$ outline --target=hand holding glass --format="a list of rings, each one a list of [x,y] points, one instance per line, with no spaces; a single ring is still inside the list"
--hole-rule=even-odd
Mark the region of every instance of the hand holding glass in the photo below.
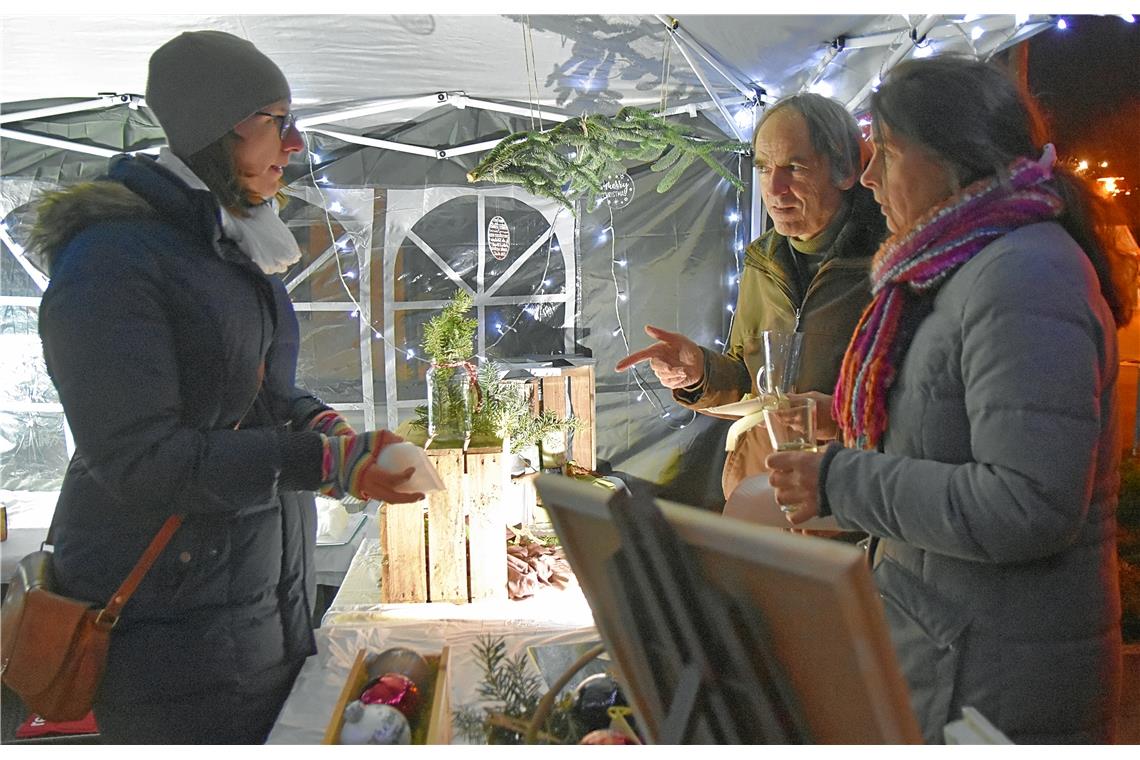
[[[783,399],[786,404],[774,409],[765,409],[763,413],[770,440],[775,451],[799,451],[814,452],[818,449],[815,434],[815,400],[801,397],[793,400]],[[798,510],[798,506],[779,504],[780,510],[787,515]]]
[[[778,451],[817,451],[817,444],[815,433],[815,400],[802,397],[787,401],[778,408],[764,410],[763,412],[768,432],[773,448]]]

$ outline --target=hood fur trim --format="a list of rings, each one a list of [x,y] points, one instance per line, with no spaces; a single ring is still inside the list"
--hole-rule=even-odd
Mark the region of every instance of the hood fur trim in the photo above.
[[[54,259],[76,235],[91,226],[105,222],[131,218],[154,218],[158,216],[150,204],[120,183],[111,181],[95,181],[81,184],[67,189],[46,194],[37,206],[37,216],[29,241],[28,249],[33,263],[49,274]]]

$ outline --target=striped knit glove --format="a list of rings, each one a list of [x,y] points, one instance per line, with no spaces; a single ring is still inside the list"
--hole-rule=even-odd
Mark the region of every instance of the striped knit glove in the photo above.
[[[363,477],[368,468],[374,464],[381,450],[390,443],[401,439],[386,429],[354,435],[327,436],[322,434],[323,454],[320,493],[335,498],[343,498],[346,494],[365,500],[369,498],[362,489]]]
[[[356,435],[356,432],[336,410],[328,409],[314,416],[308,425],[307,429],[327,436]]]

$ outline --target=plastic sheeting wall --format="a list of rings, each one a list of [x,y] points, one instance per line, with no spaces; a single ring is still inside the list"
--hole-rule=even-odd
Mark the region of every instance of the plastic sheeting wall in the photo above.
[[[748,234],[748,199],[698,161],[666,195],[654,192],[660,177],[645,166],[627,166],[633,190],[620,207],[578,208],[578,217],[514,188],[467,184],[464,174],[477,163],[478,154],[440,160],[358,146],[310,135],[310,149],[322,157],[319,164],[291,167],[291,198],[282,212],[306,256],[286,274],[303,332],[298,382],[342,409],[355,425],[390,424],[389,399],[409,400],[394,416],[409,419],[417,398],[423,398],[422,326],[435,310],[421,306],[446,303],[456,289],[455,276],[493,301],[482,304],[480,352],[493,359],[512,359],[571,352],[593,356],[597,366],[597,440],[599,467],[625,476],[632,483],[657,484],[669,499],[708,506],[720,501],[719,476],[725,423],[678,408],[646,367],[637,374],[613,372],[617,359],[649,342],[642,329],[646,323],[680,331],[712,349],[728,335],[739,259]],[[5,244],[0,325],[5,367],[0,408],[0,490],[49,491],[58,487],[67,458],[62,418],[58,411],[31,411],[29,403],[58,404],[39,357],[34,306],[10,304],[14,296],[34,300],[40,293]],[[421,145],[462,144],[530,127],[528,121],[473,109],[440,109],[414,122],[370,130],[369,134]],[[4,179],[5,225],[17,245],[27,237],[31,192],[55,185],[52,180]],[[504,218],[512,240],[503,262],[487,256],[487,226],[495,215]],[[680,117],[683,123],[718,140],[723,136],[702,118]],[[63,179],[92,176],[104,162],[91,158]],[[729,154],[722,159],[732,171],[750,176],[747,158]],[[516,260],[526,259],[492,294],[486,292]],[[425,256],[422,243],[433,249],[437,261]],[[396,318],[386,325],[385,308]]]

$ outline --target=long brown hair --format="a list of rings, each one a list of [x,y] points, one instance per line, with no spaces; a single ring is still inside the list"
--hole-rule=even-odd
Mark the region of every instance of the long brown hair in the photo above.
[[[1009,165],[1018,157],[1038,158],[1045,142],[1044,121],[1034,101],[995,66],[959,56],[942,56],[935,58],[908,61],[892,69],[870,102],[877,136],[880,124],[931,150],[951,168],[961,188],[988,175],[1006,179]],[[1101,291],[1119,327],[1128,323],[1136,306],[1137,260],[1116,243],[1115,226],[1124,220],[1081,179],[1059,163],[1054,169],[1054,183],[1066,206],[1058,221],[1083,249],[1097,274]]]
[[[182,159],[198,178],[202,180],[214,195],[220,206],[239,216],[249,216],[247,209],[252,206],[245,191],[240,184],[233,155],[235,146],[242,138],[231,130],[210,144],[193,154]]]

